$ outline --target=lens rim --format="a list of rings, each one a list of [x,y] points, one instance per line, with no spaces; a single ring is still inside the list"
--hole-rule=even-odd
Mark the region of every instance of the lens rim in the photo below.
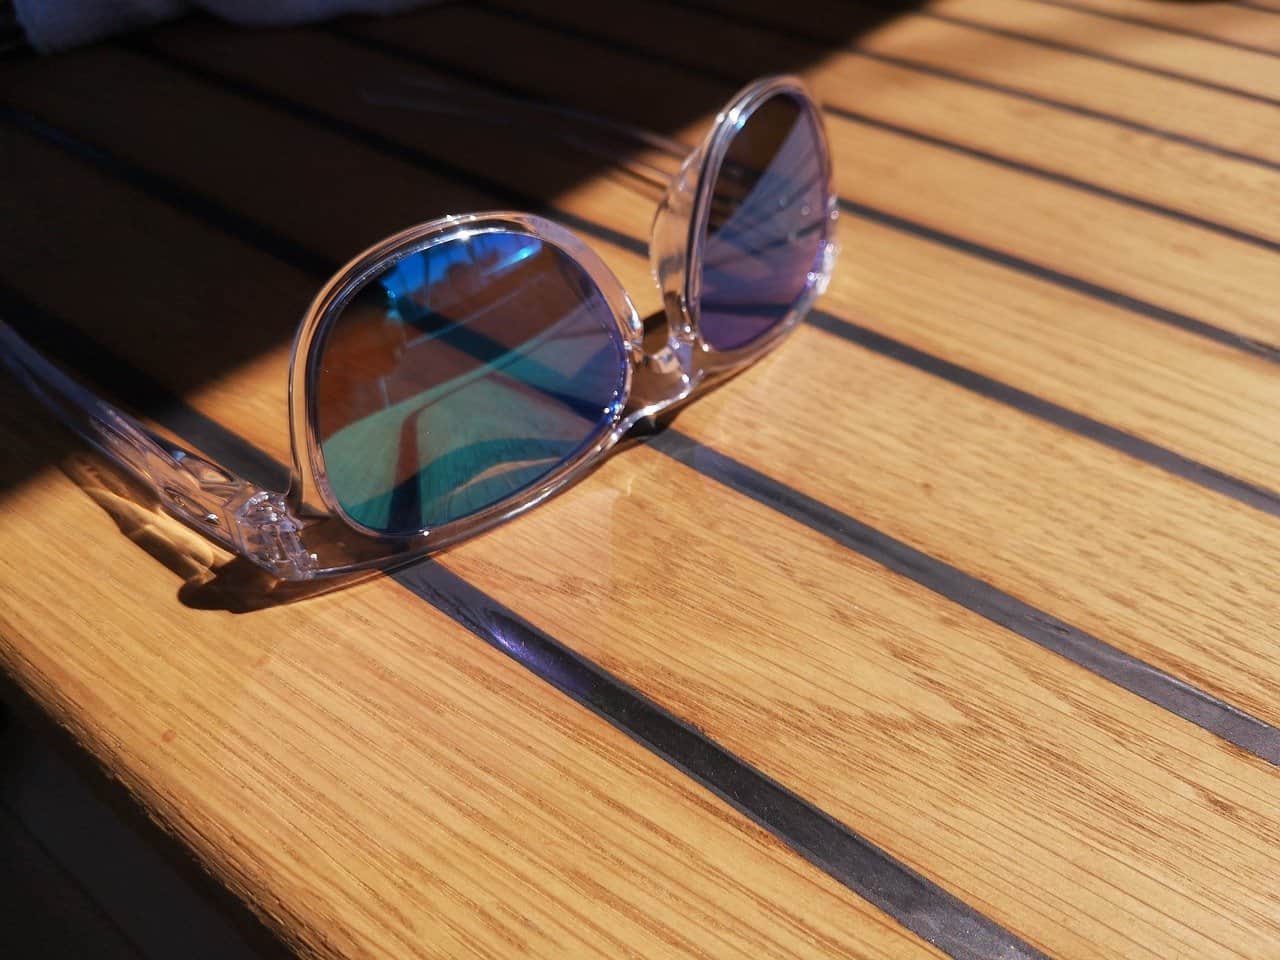
[[[689,222],[681,302],[685,325],[684,334],[704,356],[709,368],[737,366],[772,347],[796,326],[828,284],[839,249],[834,234],[839,213],[829,144],[820,108],[800,78],[786,75],[762,78],[741,90],[721,111],[699,150],[690,158],[698,170]],[[703,249],[710,217],[715,184],[732,140],[759,107],[776,96],[790,96],[796,101],[812,126],[818,149],[825,204],[824,230],[815,261],[804,287],[782,319],[771,328],[738,347],[721,351],[705,340],[701,328],[701,295]]]
[[[544,218],[516,212],[497,211],[441,218],[409,228],[369,248],[339,270],[312,303],[295,337],[290,374],[290,421],[294,460],[294,488],[289,495],[312,515],[334,515],[363,536],[384,543],[395,543],[405,554],[424,549],[435,550],[520,514],[575,480],[620,439],[622,417],[630,397],[635,370],[642,354],[643,327],[633,304],[612,271],[587,245],[566,229]],[[530,236],[555,247],[580,265],[600,292],[612,314],[613,325],[606,330],[618,348],[622,386],[614,404],[613,415],[588,434],[576,453],[534,484],[479,511],[434,527],[407,533],[388,533],[364,526],[343,509],[330,484],[317,429],[316,383],[320,373],[320,359],[329,330],[356,291],[397,261],[440,244],[496,232]]]

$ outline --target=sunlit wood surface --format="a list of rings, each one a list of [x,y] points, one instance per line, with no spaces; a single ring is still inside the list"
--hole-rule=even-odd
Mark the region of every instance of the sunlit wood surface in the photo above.
[[[618,274],[645,315],[660,307],[643,251],[656,194],[604,162],[517,130],[371,105],[370,95],[415,75],[491,85],[592,110],[693,143],[737,85],[769,71],[804,74],[826,105],[842,200],[840,266],[817,315],[765,362],[685,410],[660,442],[626,449],[565,495],[427,565],[318,596],[272,595],[218,571],[228,558],[153,510],[6,379],[0,479],[0,663],[17,687],[287,944],[305,956],[903,957],[988,955],[984,939],[932,932],[893,891],[883,895],[646,741],[561,691],[491,629],[419,588],[425,571],[442,568],[729,752],[1007,936],[1021,957],[1280,958],[1280,208],[1280,8],[1270,2],[1193,4],[1139,0],[944,0],[906,9],[829,1],[496,0],[308,29],[248,32],[199,19],[65,55],[5,62],[0,308],[7,320],[97,389],[207,448],[241,445],[288,462],[286,370],[293,325],[329,271],[380,236],[447,212],[534,207],[577,228]]]

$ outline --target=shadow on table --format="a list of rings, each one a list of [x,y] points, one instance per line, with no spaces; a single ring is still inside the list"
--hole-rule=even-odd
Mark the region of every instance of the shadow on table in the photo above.
[[[618,6],[547,0],[531,16],[504,13],[502,6],[449,4],[384,21],[355,20],[298,30],[249,32],[198,19],[51,58],[19,57],[0,62],[0,172],[9,188],[0,194],[5,224],[0,270],[0,314],[32,343],[115,403],[154,422],[265,486],[283,487],[288,449],[283,360],[271,395],[244,405],[261,413],[223,424],[185,400],[288,346],[298,319],[330,269],[379,237],[443,213],[514,206],[506,192],[519,191],[533,207],[546,207],[605,168],[602,160],[527,142],[514,149],[495,130],[358,115],[349,99],[380,79],[431,74],[536,92],[551,75],[572,79],[580,105],[668,134],[712,114],[738,86],[764,73],[802,71],[913,4],[857,6],[832,0],[651,2]],[[199,537],[158,512],[147,492],[85,449],[7,377],[0,377],[0,496],[12,510],[22,488],[55,464],[110,516],[121,532],[173,573],[187,605],[245,611],[311,594],[316,588],[279,586],[245,563],[230,562]],[[96,565],[76,533],[38,515],[25,528],[35,540],[12,549],[48,549],[50,539],[91,577]],[[241,905],[226,907],[267,955],[279,945]],[[326,46],[369,64],[369,72],[351,76],[310,52]],[[153,838],[205,887],[214,886],[155,828]],[[642,6],[647,15],[634,31],[620,24]],[[697,7],[723,9],[722,22],[696,12]],[[114,785],[117,808],[131,806]],[[647,239],[647,221],[631,232]]]
[[[326,273],[363,246],[408,224],[447,212],[511,206],[490,189],[507,187],[544,206],[601,171],[604,160],[525,142],[514,152],[499,129],[449,119],[424,123],[355,112],[348,99],[381,77],[434,75],[472,78],[536,93],[571,53],[585,105],[665,133],[711,114],[743,82],[768,72],[797,71],[832,54],[911,4],[862,7],[813,0],[785,4],[652,2],[645,10],[644,29],[615,23],[633,4],[575,19],[582,3],[546,2],[529,15],[488,4],[447,4],[388,20],[356,20],[295,30],[249,32],[198,19],[48,59],[26,56],[3,64],[2,100],[17,113],[0,115],[13,130],[0,159],[15,190],[6,191],[7,250],[0,262],[0,313],[34,344],[119,405],[148,418],[265,485],[281,486],[288,453],[284,361],[254,427],[277,440],[255,451],[244,423],[219,424],[182,401],[266,354],[280,355]],[[4,489],[19,484],[48,461],[24,448],[0,472]],[[356,79],[312,59],[320,48],[338,49],[370,66]],[[717,47],[716,66],[700,63],[692,51]],[[636,223],[633,236],[647,239],[647,222]],[[723,20],[695,8],[723,8]]]
[[[0,891],[0,928],[7,956],[67,960],[92,957],[96,960],[159,960],[178,956],[195,960],[285,960],[295,954],[242,903],[195,864],[190,851],[141,813],[121,783],[106,776],[64,729],[0,674]]]

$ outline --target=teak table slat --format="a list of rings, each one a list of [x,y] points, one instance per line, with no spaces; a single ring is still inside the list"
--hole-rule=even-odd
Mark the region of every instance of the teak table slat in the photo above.
[[[851,120],[837,114],[829,120],[833,138],[858,143],[857,160],[836,170],[840,192],[855,201],[866,201],[865,183],[876,183],[875,210],[944,231],[951,224],[939,214],[965,222],[965,239],[1068,274],[1087,283],[1269,342],[1280,338],[1280,322],[1263,293],[1243,285],[1204,282],[1204,274],[1219,276],[1228,267],[1248,276],[1261,272],[1279,247],[1228,236],[1195,224],[1175,222],[1157,212],[1119,208],[1112,200],[986,161],[865,124],[851,130]],[[574,89],[577,70],[605,70],[621,53],[570,37],[548,36],[555,24],[591,23],[581,7],[559,19],[538,18],[533,28],[499,17],[454,15],[464,36],[508,38],[513,48],[526,51],[526,63],[493,62],[483,69],[503,71],[509,79],[518,70],[536,89]],[[727,97],[737,84],[721,80],[724,71],[695,66],[707,59],[692,52],[672,63],[665,38],[686,28],[691,21],[640,7],[647,15],[628,30],[627,83],[671,87],[711,86]],[[479,60],[480,44],[460,50],[428,32],[419,41],[454,61]],[[552,45],[560,68],[532,70],[533,51]],[[598,93],[592,107],[608,110],[604,95]],[[759,58],[766,69],[773,58]],[[587,26],[593,37],[602,31]],[[384,24],[379,33],[392,36]],[[1114,226],[1122,217],[1125,229]]]
[[[868,38],[804,70],[834,114],[862,123],[879,122],[898,134],[983,152],[984,157],[1070,178],[1077,187],[1096,193],[1108,190],[1273,240],[1280,236],[1280,228],[1251,199],[1253,190],[1277,190],[1277,172],[1239,161],[1207,160],[1202,151],[1173,142],[1163,142],[1098,118],[1074,114],[980,83],[876,55]],[[771,31],[765,23],[747,18],[724,21],[713,11],[652,1],[625,5],[606,20],[590,21],[585,0],[545,7],[520,0],[506,0],[499,9],[551,15],[582,25],[589,34],[625,41],[647,35],[658,39],[648,45],[653,54],[704,71],[729,72],[746,57],[762,64],[795,62],[822,46],[800,34]],[[708,47],[698,39],[711,23],[724,42]],[[372,23],[363,32],[396,41],[395,33]],[[1183,181],[1174,195],[1160,186],[1166,176],[1178,176]],[[495,28],[514,29],[511,20],[491,15],[486,22]],[[432,44],[434,55],[450,57],[450,48]],[[543,69],[526,82],[547,82],[547,72]],[[1037,130],[1034,139],[1023,135],[1029,124]],[[1131,162],[1135,152],[1144,158],[1142,165]],[[483,67],[504,69],[507,61]],[[536,58],[536,48],[523,55]]]
[[[1137,132],[1159,132],[1233,156],[1280,163],[1280,143],[1262,119],[1269,114],[1263,103],[1132,66],[1045,44],[1011,33],[997,33],[977,23],[931,16],[927,5],[918,12],[906,11],[859,35],[855,49],[976,82],[1036,103],[1050,103],[1085,116],[1110,118]],[[821,36],[821,23],[848,20],[850,6],[836,0],[806,4],[806,16],[795,16],[769,0],[691,0],[698,8],[723,10],[724,14],[806,37]],[[1234,4],[1214,3],[1219,15],[1231,16]],[[1187,74],[1195,74],[1194,58],[1185,64]]]
[[[1147,0],[1053,0],[1065,8],[1091,13],[1119,21],[1156,27],[1194,37],[1280,53],[1280,27],[1266,9],[1252,9],[1244,3],[1228,6],[1217,4],[1153,3]],[[1265,2],[1255,6],[1265,8]]]
[[[199,18],[51,58],[20,56],[0,65],[4,222],[0,314],[78,376],[156,424],[275,483],[289,459],[286,373],[293,325],[329,272],[381,235],[448,212],[521,207],[563,219],[600,253],[648,316],[661,309],[644,248],[658,191],[604,160],[528,131],[373,103],[412,76],[519,91],[695,141],[735,86],[767,71],[801,73],[821,96],[838,172],[842,261],[818,312],[775,353],[532,513],[429,561],[327,592],[268,588],[172,519],[62,429],[11,380],[0,381],[0,662],[10,691],[37,709],[301,957],[1280,957],[1280,593],[1280,104],[1280,14],[1259,3],[1180,5],[1150,0],[945,0],[899,7],[818,0],[642,0],[608,13],[582,0],[492,0],[290,30],[244,31]]]
[[[1115,18],[1107,19],[1040,0],[940,0],[929,5],[929,11],[1043,42],[1082,50],[1208,84],[1212,84],[1274,100],[1280,73],[1280,63],[1272,52],[1222,44],[1203,37],[1189,37],[1173,31]],[[1262,44],[1277,41],[1277,25],[1246,9],[1245,16],[1255,27]],[[1233,10],[1226,19],[1241,16]]]

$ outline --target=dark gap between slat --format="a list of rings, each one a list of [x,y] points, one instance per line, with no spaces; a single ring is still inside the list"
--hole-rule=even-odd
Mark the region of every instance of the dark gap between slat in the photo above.
[[[395,581],[516,662],[712,792],[816,866],[921,937],[958,960],[976,960],[996,956],[1020,960],[1045,960],[1045,955],[828,814],[785,787],[618,678],[578,654],[434,560],[425,559],[389,574]],[[210,421],[141,372],[120,367],[118,375],[132,374],[160,404],[165,428],[195,427],[190,439],[206,448],[242,442],[233,433]],[[32,307],[33,319],[51,322],[76,342],[76,356],[84,361],[94,356],[97,345],[64,320]],[[244,458],[261,453],[245,442]],[[285,464],[272,463],[274,471],[288,473]]]
[[[1274,516],[1280,516],[1280,492],[1256,485],[1206,465],[1141,437],[1000,381],[819,309],[814,309],[807,318],[810,325],[953,384],[1094,441],[1133,458]]]
[[[1092,50],[1062,41],[1039,37],[1005,28],[992,26],[965,18],[921,8],[920,15],[944,22],[1074,55],[1181,82],[1268,106],[1280,106],[1280,98],[1271,97],[1164,68],[1147,65],[1121,57]]]
[[[1150,29],[1161,32],[1198,40],[1232,49],[1274,57],[1280,57],[1280,53],[1266,48],[1212,35],[1187,28],[1164,24],[1110,11],[1106,11],[1061,0],[1030,0],[1043,5],[1056,7],[1089,16],[1094,16]]]
[[[938,575],[937,571],[954,569],[922,552],[915,552],[938,567],[927,569],[914,563],[892,568],[928,588],[1056,652],[1221,737],[1273,763],[1280,764],[1280,731],[1196,688],[1028,605],[1017,616],[1001,614],[998,620],[990,611],[1003,611],[1009,602],[1020,603],[997,589],[972,578],[964,591],[950,588],[955,577]],[[885,550],[873,541],[898,544],[892,537],[867,527],[875,537],[840,539],[840,531],[858,522],[685,436],[679,441],[660,441],[654,444],[660,451],[697,451],[700,457],[687,456],[689,465],[783,513],[808,524],[823,522],[831,525],[821,531],[882,564]],[[107,174],[128,177],[133,186],[156,181],[156,195],[182,210],[184,195],[191,194],[196,200],[188,206],[195,212],[218,207],[221,213],[204,221],[250,244],[270,235],[270,230],[157,174],[136,168],[92,145],[79,152],[76,138],[41,121],[24,126],[32,132],[49,129],[51,142],[75,153],[88,163],[103,161]],[[1060,624],[1073,635],[1072,643],[1058,649],[1028,625],[1035,623]],[[827,324],[834,331],[848,330],[848,339],[857,342],[852,325]],[[921,369],[944,369],[935,357]],[[974,386],[982,386],[985,379],[972,374]],[[1133,679],[1140,664],[1142,675],[1141,685]],[[307,259],[324,260],[320,255],[307,253]],[[263,251],[272,254],[274,249],[262,245]],[[805,505],[797,514],[797,503]]]
[[[1189,225],[1217,233],[1225,237],[1252,245],[1273,253],[1280,253],[1280,242],[1239,228],[1234,227],[1069,175],[960,143],[841,107],[826,105],[823,109],[838,117],[924,143],[1064,186]]]
[[[1010,269],[1226,346],[1280,364],[1280,346],[1265,343],[1182,313],[980,243],[844,197],[839,197],[840,207],[850,214]],[[738,79],[720,71],[698,66],[610,37],[604,37],[550,18],[493,5],[482,0],[475,7],[542,29],[578,39],[601,48],[684,70],[694,75],[726,85],[726,99],[739,84]],[[416,51],[383,43],[389,49],[399,49],[406,58],[430,65],[433,59]],[[1227,233],[1233,229],[1218,224],[1218,232]],[[955,148],[950,142],[930,137],[938,143]],[[1147,203],[1130,197],[1133,206]],[[1095,186],[1092,191],[1101,192],[1104,188]],[[1187,214],[1178,219],[1190,219]]]
[[[1280,729],[1152,666],[1090,634],[940,560],[827,505],[671,428],[646,441],[655,449],[742,494],[785,515],[848,548],[1044,648],[1058,654],[1076,664],[1272,764],[1280,767]]]
[[[888,896],[887,905],[905,925],[958,956],[989,956],[989,948],[1002,949],[1012,956],[1041,956],[1036,951],[774,782],[603,671],[569,651],[430,560],[415,569],[430,571],[426,579],[408,581],[451,616],[472,618],[463,624],[572,696],[585,696],[573,675],[605,683],[605,691],[619,709],[612,715],[603,712],[602,704],[593,700],[591,706],[634,738],[696,778],[774,832],[815,863],[875,903]],[[87,162],[104,161],[107,172],[118,176],[125,171],[124,162],[95,148],[78,155]],[[512,635],[518,639],[514,650],[560,651],[566,659],[530,666],[529,660],[513,652]],[[166,183],[161,198],[171,203],[182,201],[170,182],[141,170],[129,174]],[[210,222],[220,230],[240,230],[242,217],[219,215]],[[494,631],[483,618],[485,611],[500,616],[501,631]],[[688,449],[728,460],[681,436]],[[67,149],[70,138],[64,134],[52,141]],[[971,952],[983,937],[988,939],[978,953]],[[852,884],[867,884],[869,870],[871,879],[864,892]],[[777,485],[778,489],[800,498],[799,493]],[[270,235],[253,231],[253,239]],[[194,204],[198,215],[204,204]],[[397,579],[412,577],[407,571]],[[695,748],[699,755],[685,754]]]
[[[994,81],[987,80],[908,58],[866,50],[854,44],[845,49],[849,55],[861,57],[1015,98],[1051,109],[1166,140],[1220,156],[1280,172],[1280,162],[1236,150],[1173,131],[1153,126],[1095,109],[1055,99]],[[821,45],[825,38],[817,33],[798,30],[794,25],[776,22],[748,14],[704,0],[652,0],[671,6],[726,20],[765,31],[772,31],[796,41]]]
[[[848,121],[874,128],[1084,192],[1253,245],[1272,253],[1280,253],[1280,241],[1075,177],[958,142],[895,122],[878,118],[840,106],[823,104],[824,112]],[[524,93],[508,83],[473,70],[468,70],[413,49],[399,46],[345,27],[333,27],[331,32],[347,40],[389,56],[413,60],[438,72],[447,74],[510,96],[527,99]],[[701,73],[719,82],[736,83],[735,79],[727,73],[697,67],[682,60],[664,58],[663,62]],[[700,8],[687,5],[676,0],[651,0],[706,15]],[[483,4],[477,7],[502,15],[508,8]],[[599,35],[591,34],[588,40],[595,44]],[[905,68],[920,72],[915,66]]]
[[[810,321],[837,335],[973,391],[1101,443],[1199,485],[1269,513],[1276,514],[1280,493],[1247,482],[1149,441],[959,365],[876,334],[847,321],[835,322],[829,313],[814,312]],[[294,115],[412,163],[429,160],[427,167],[446,177],[457,178],[486,191],[492,182],[456,167],[431,160],[428,156],[380,136],[366,137],[361,130],[318,111],[289,112]],[[569,223],[586,233],[614,243],[641,256],[647,255],[647,244],[642,239],[609,229],[584,218],[566,216],[566,211],[537,202],[534,198],[515,193],[516,199],[538,204],[540,211]],[[490,81],[471,71],[462,71],[415,53],[412,59],[436,70],[511,96],[515,89],[499,81]],[[260,89],[242,82],[230,87],[234,92],[281,110],[296,106],[296,102],[274,95],[259,97]],[[351,37],[374,50],[400,54],[400,49],[357,34]],[[200,68],[191,74],[204,82],[217,84],[222,74]],[[158,57],[165,65],[179,69],[187,62],[167,54]],[[307,251],[298,260],[321,261],[319,255]],[[497,184],[507,196],[515,192],[506,184]],[[281,237],[280,248],[292,245],[294,241]],[[331,272],[337,266],[329,261],[321,272]],[[256,226],[250,232],[264,235],[266,227]]]
[[[260,103],[307,123],[324,128],[377,151],[431,171],[440,176],[491,194],[497,199],[529,212],[552,216],[567,225],[646,256],[648,246],[632,237],[586,220],[571,212],[550,207],[543,199],[516,189],[505,183],[464,168],[376,132],[325,113],[306,104],[275,93],[266,88],[191,62],[162,49],[146,37],[136,37],[120,42],[123,47],[194,78],[231,92],[245,99]]]

